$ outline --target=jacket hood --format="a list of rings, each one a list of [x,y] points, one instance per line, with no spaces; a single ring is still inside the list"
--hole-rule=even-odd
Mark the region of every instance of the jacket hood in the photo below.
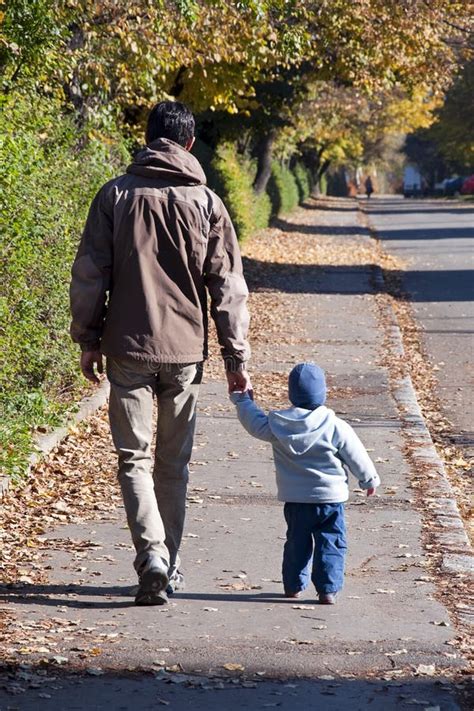
[[[158,138],[136,154],[133,163],[127,167],[127,173],[169,181],[176,184],[197,185],[206,184],[206,176],[198,160],[188,151],[177,143],[165,138]]]
[[[303,455],[316,443],[319,438],[323,438],[328,428],[334,423],[335,417],[334,411],[324,406],[320,406],[314,410],[310,410],[294,407],[284,410],[269,412],[269,425],[274,436],[279,440],[280,444],[293,455]]]

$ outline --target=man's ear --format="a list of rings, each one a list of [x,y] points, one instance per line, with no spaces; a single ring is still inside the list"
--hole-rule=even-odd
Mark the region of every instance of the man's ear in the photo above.
[[[195,137],[193,137],[185,144],[185,148],[187,151],[191,151],[195,141]]]

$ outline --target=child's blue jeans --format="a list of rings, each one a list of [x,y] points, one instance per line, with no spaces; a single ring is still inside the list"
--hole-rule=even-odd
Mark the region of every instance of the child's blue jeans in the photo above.
[[[344,567],[346,548],[346,531],[344,513],[344,504],[319,504],[286,502],[284,508],[284,513],[288,528],[284,551],[282,572],[284,588],[287,593],[294,593],[304,590],[308,585],[310,577],[318,593],[335,593],[342,589],[344,577]]]

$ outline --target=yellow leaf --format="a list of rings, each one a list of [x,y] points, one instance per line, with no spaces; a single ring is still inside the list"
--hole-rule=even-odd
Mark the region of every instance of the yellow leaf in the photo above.
[[[223,665],[223,668],[229,671],[244,671],[245,667],[238,663],[227,663]]]

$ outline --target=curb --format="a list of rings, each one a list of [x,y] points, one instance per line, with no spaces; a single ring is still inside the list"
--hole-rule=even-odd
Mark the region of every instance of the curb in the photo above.
[[[400,420],[410,440],[410,454],[413,461],[420,466],[420,470],[429,467],[430,471],[424,491],[424,502],[434,528],[441,529],[432,532],[441,556],[441,570],[449,574],[460,574],[474,576],[474,552],[466,532],[453,489],[450,483],[442,460],[439,456],[428,428],[425,422],[411,377],[408,375],[398,380],[392,393],[398,409]],[[381,306],[389,324],[388,335],[393,354],[401,358],[406,358],[401,331],[391,304]],[[376,267],[374,277],[374,286],[379,292],[389,294],[381,267]],[[362,225],[372,236],[373,231],[369,226],[368,214],[363,211],[368,225]],[[469,614],[464,614],[463,621],[473,624]]]
[[[35,450],[28,459],[28,472],[42,459],[61,443],[61,442],[69,433],[71,427],[78,424],[93,414],[106,403],[109,395],[110,386],[108,381],[104,379],[92,395],[84,397],[78,404],[78,410],[69,416],[66,424],[55,429],[48,433],[34,437],[33,444]],[[3,475],[0,479],[0,500],[10,487],[10,478]]]

